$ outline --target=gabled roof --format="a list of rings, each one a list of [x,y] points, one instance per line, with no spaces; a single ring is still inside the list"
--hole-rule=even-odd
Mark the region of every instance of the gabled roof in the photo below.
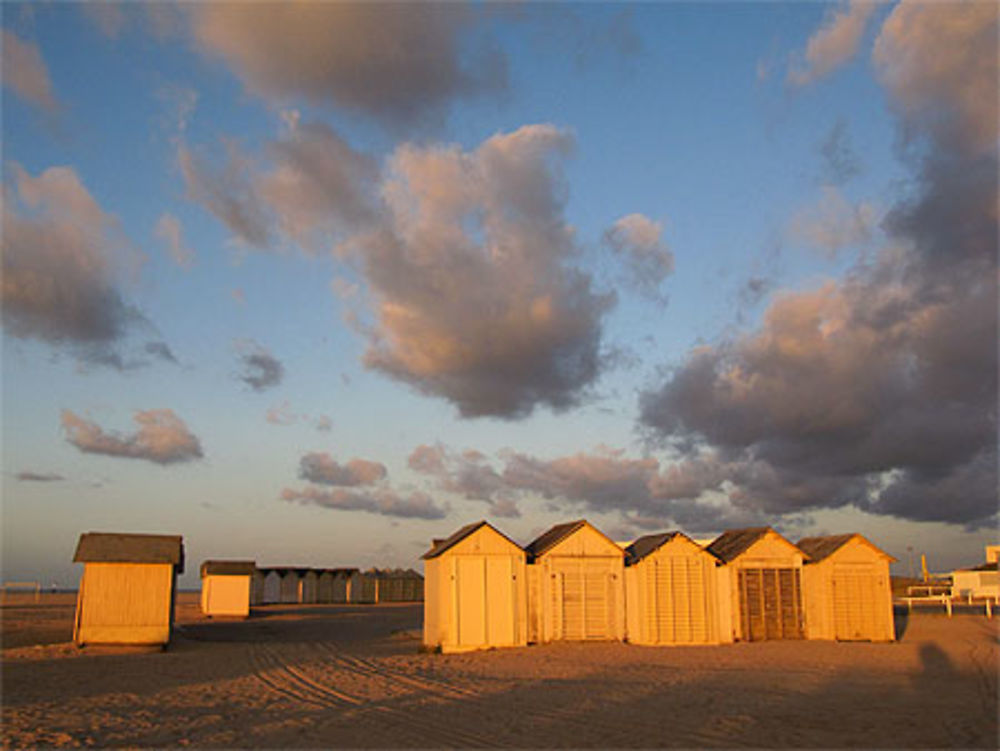
[[[727,564],[748,550],[753,544],[770,532],[775,534],[792,547],[797,547],[769,527],[756,527],[733,530],[727,530],[717,538],[705,549]],[[806,558],[811,557],[805,553]]]
[[[421,557],[426,560],[435,558],[465,539],[483,527],[488,527],[520,550],[520,546],[490,524],[484,520],[480,521],[464,526],[447,538],[443,539],[435,539],[430,550]]]
[[[81,534],[72,562],[95,563],[158,563],[171,564],[178,567],[178,573],[183,573],[184,555],[182,536],[121,533],[102,533],[89,532]]]
[[[528,553],[529,559],[539,556],[556,545],[567,537],[587,524],[586,520],[581,520],[555,525],[534,540],[525,547],[525,551]]]
[[[892,562],[897,560],[883,551],[858,533],[847,533],[838,535],[819,536],[801,539],[796,545],[814,562],[818,562],[830,556],[854,538],[858,539]]]
[[[671,531],[651,534],[641,537],[625,548],[626,560],[626,565],[634,565],[657,550],[668,542],[679,536],[688,540],[701,549],[706,550],[683,533],[678,531]],[[705,550],[714,557],[718,557],[712,552]]]
[[[223,560],[206,560],[201,564],[200,574],[202,578],[209,575],[217,575],[248,576],[253,574],[255,569],[255,561]]]

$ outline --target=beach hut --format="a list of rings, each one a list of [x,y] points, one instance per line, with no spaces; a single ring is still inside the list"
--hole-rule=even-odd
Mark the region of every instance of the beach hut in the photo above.
[[[183,573],[184,557],[182,537],[174,535],[129,534],[88,532],[81,535],[72,561],[85,564],[79,587],[74,627],[74,642],[80,646],[87,644],[121,644],[166,645],[171,637],[177,574]]]
[[[624,551],[613,541],[583,519],[552,527],[525,548],[528,557],[529,627],[530,638],[534,641],[545,642],[556,640],[621,640],[625,639]]]
[[[377,602],[418,602],[423,600],[423,576],[411,569],[394,569],[377,571]]]
[[[317,571],[317,603],[333,603],[335,573],[330,569],[322,569]]]
[[[272,568],[260,569],[264,577],[263,586],[263,604],[276,604],[281,602],[282,569]]]
[[[458,652],[495,647],[522,646],[527,643],[526,622],[525,554],[522,548],[484,520],[463,527],[446,539],[436,540],[424,557],[424,646],[447,652]]]
[[[769,527],[760,527],[725,531],[705,549],[726,564],[730,574],[730,601],[734,639],[749,641],[777,639],[800,639],[805,637],[802,592],[802,566],[807,557],[800,549]]]
[[[282,567],[279,570],[281,576],[280,581],[279,598],[278,602],[282,604],[296,604],[300,602],[300,588],[301,574],[305,570],[296,568]]]
[[[897,560],[859,534],[850,533],[838,535],[804,538],[796,545],[809,557],[803,568],[803,590],[806,615],[806,636],[811,639],[891,641],[895,638],[889,568],[890,563]]]
[[[626,624],[627,640],[631,643],[649,645],[690,644],[715,644],[732,640],[731,613],[720,596],[720,592],[728,593],[728,569],[713,555],[681,532],[665,532],[643,536],[625,548],[626,560],[625,576]]]
[[[1000,597],[1000,578],[998,578],[998,561],[984,563],[974,567],[956,570],[952,572],[952,581],[951,596],[955,598],[963,598],[971,602],[976,599],[987,598],[997,602]]]
[[[338,603],[350,603],[352,595],[352,583],[360,574],[359,570],[355,568],[338,568],[336,569],[331,569],[334,579],[332,584],[333,592],[333,602]]]
[[[265,604],[265,588],[266,572],[255,567],[251,577],[251,606],[260,605]]]
[[[252,580],[256,569],[254,561],[215,561],[209,560],[203,562],[200,570],[202,586],[201,595],[201,606],[203,614],[210,616],[248,617],[250,611],[252,587]]]
[[[307,604],[314,604],[318,602],[318,583],[319,573],[315,568],[301,571],[300,581],[299,602]]]

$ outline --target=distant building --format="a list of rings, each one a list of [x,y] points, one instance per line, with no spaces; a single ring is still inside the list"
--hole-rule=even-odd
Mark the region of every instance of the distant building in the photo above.
[[[557,640],[624,640],[625,629],[624,550],[584,519],[552,527],[524,548],[528,558],[529,639],[533,641],[546,642]]]
[[[207,616],[248,617],[250,610],[254,574],[256,569],[254,561],[208,560],[202,563],[200,571],[202,584],[201,597],[202,612]]]
[[[485,521],[464,526],[447,539],[435,540],[431,548],[423,557],[425,569],[424,618],[423,642],[426,647],[439,649],[443,652],[458,652],[495,647],[520,646],[527,644],[526,622],[525,551]]]
[[[800,549],[769,527],[760,527],[725,531],[705,549],[724,562],[730,571],[730,597],[733,634],[736,639],[748,641],[779,639],[800,639],[805,637],[802,591],[802,565],[807,557]]]
[[[986,549],[986,563],[974,567],[956,570],[952,574],[952,597],[959,597],[968,599],[989,598],[996,602],[1000,596],[1000,577],[998,577],[998,554],[1000,554],[1000,545],[988,545]]]
[[[803,569],[803,586],[806,612],[807,638],[814,639],[890,641],[895,639],[889,566],[895,559],[859,534],[850,533],[838,535],[806,538],[796,544],[808,557]]]
[[[121,644],[166,645],[171,637],[177,576],[185,568],[182,536],[88,532],[81,535],[72,561],[85,564],[80,582],[74,627],[74,642],[80,646],[88,644]]]

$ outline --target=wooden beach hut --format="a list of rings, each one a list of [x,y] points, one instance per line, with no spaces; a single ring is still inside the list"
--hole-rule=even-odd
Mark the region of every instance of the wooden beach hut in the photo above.
[[[645,535],[625,548],[626,639],[631,643],[647,645],[694,644],[716,644],[732,640],[731,613],[719,592],[729,595],[727,570],[716,557],[681,532],[676,531]]]
[[[263,598],[262,602],[265,604],[276,604],[281,602],[281,588],[283,576],[281,569],[270,567],[259,570],[263,575]]]
[[[252,596],[253,579],[256,569],[254,561],[208,560],[202,563],[200,571],[202,588],[201,593],[201,610],[207,616],[245,617],[249,615]]]
[[[282,604],[296,604],[300,602],[300,587],[302,569],[287,567],[281,567],[279,570],[280,575],[279,596],[278,602]]]
[[[725,531],[705,549],[724,562],[730,573],[730,600],[732,616],[731,620],[734,639],[749,641],[777,639],[800,639],[805,637],[805,624],[802,593],[802,566],[807,557],[800,549],[769,527],[760,527]]]
[[[255,567],[251,579],[251,606],[260,605],[265,604],[265,589],[266,571]]]
[[[174,535],[126,534],[89,532],[81,535],[72,561],[85,564],[79,587],[74,627],[74,642],[79,646],[90,644],[119,644],[166,645],[170,640],[173,618],[177,574],[183,573],[184,557],[182,537]]]
[[[806,614],[806,636],[811,639],[891,641],[895,638],[889,566],[895,559],[859,534],[850,533],[838,535],[804,538],[797,545],[809,558],[803,569],[803,589]]]
[[[411,569],[393,569],[389,570],[376,570],[376,602],[418,602],[423,600],[423,576]]]
[[[318,582],[319,572],[314,569],[302,570],[300,578],[299,603],[314,604],[318,602]]]
[[[536,539],[525,548],[528,557],[529,637],[532,641],[547,642],[557,640],[623,640],[625,635],[624,552],[620,546],[583,519],[554,526]]]
[[[424,646],[447,652],[458,652],[495,647],[522,646],[527,643],[526,620],[525,553],[523,549],[484,520],[463,527],[446,539],[436,540],[424,557]]]

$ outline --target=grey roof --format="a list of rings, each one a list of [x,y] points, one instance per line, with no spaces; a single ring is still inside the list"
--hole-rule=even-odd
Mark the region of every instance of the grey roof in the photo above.
[[[172,564],[178,568],[178,573],[183,573],[184,561],[183,538],[179,535],[163,535],[120,533],[104,533],[89,532],[81,534],[72,562],[143,563],[159,563]]]
[[[437,557],[475,532],[484,526],[488,527],[519,549],[522,549],[520,546],[490,524],[484,520],[464,526],[447,538],[443,539],[435,539],[430,550],[421,557],[425,560],[432,559]]]
[[[688,536],[678,531],[671,531],[651,534],[641,537],[625,548],[626,565],[634,565],[657,550],[663,545],[678,536],[691,540]],[[714,557],[718,557],[704,548],[697,546]]]
[[[847,533],[838,535],[820,536],[800,539],[796,546],[805,553],[812,562],[818,562],[830,556],[851,540],[857,538],[884,556],[893,561],[897,560],[880,549],[858,533]]]
[[[826,558],[835,552],[852,539],[856,535],[853,533],[847,533],[838,535],[820,536],[801,539],[796,545],[813,560],[817,562]]]
[[[255,561],[229,560],[206,560],[201,564],[200,574],[202,578],[209,575],[238,576],[248,576],[253,574],[255,570]]]
[[[957,569],[957,571],[979,572],[998,571],[998,562],[994,561],[981,564],[977,566],[963,569]]]
[[[525,549],[528,554],[529,559],[533,559],[549,550],[570,535],[588,523],[583,519],[556,525],[555,525],[526,546]]]

